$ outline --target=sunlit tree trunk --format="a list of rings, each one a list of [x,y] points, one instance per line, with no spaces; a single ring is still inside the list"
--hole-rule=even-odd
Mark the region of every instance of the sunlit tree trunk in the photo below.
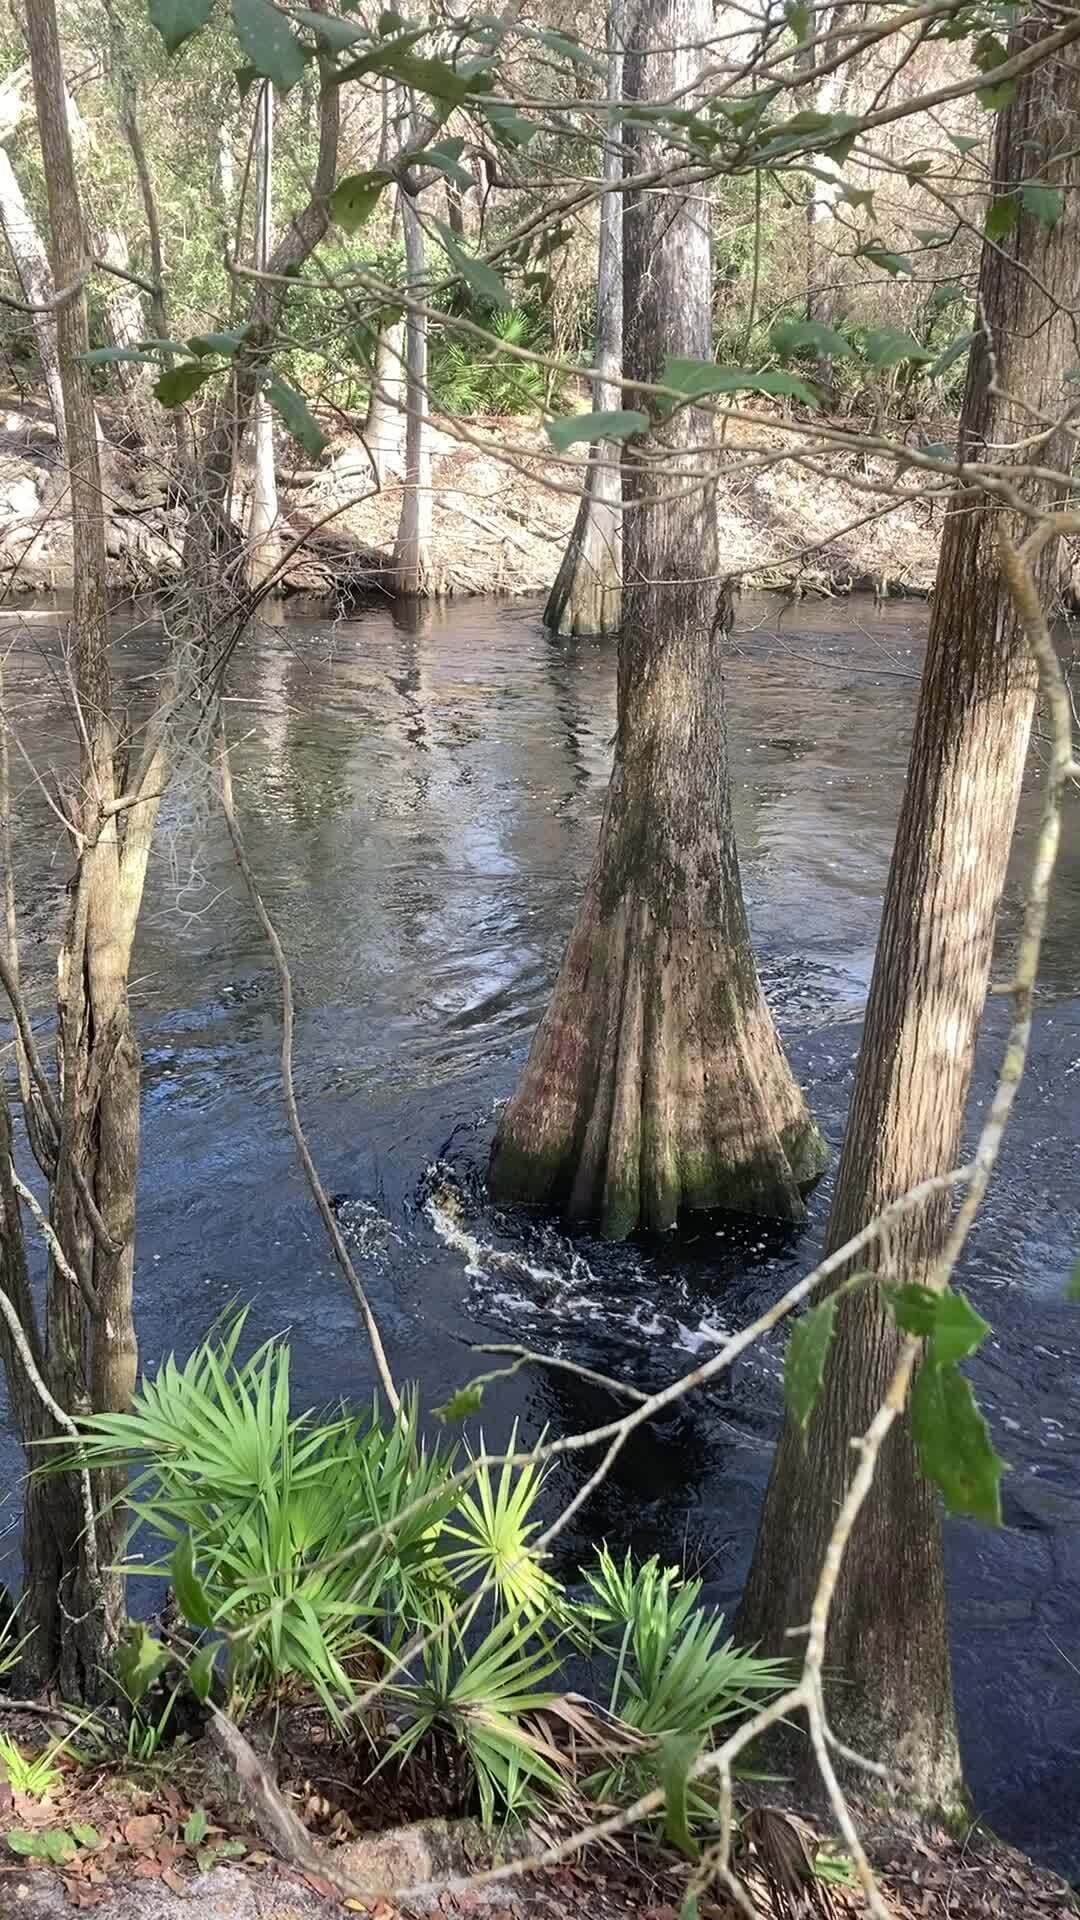
[[[46,249],[32,218],[7,151],[0,145],[0,221],[23,296],[29,305],[44,307],[52,297],[53,285]],[[61,450],[65,444],[63,398],[57,356],[55,321],[51,313],[35,313],[32,317],[35,343]]]
[[[802,1191],[822,1169],[823,1147],[783,1053],[760,987],[750,943],[732,823],[722,672],[725,596],[719,596],[716,509],[709,463],[689,450],[708,440],[709,417],[686,408],[653,428],[646,449],[663,467],[662,485],[629,454],[625,480],[627,519],[615,758],[593,870],[549,1006],[493,1146],[490,1181],[501,1197],[557,1203],[572,1219],[595,1219],[609,1237],[673,1225],[682,1209],[722,1207],[795,1219],[803,1215]],[[708,198],[682,198],[671,190],[633,193],[624,217],[626,376],[646,382],[659,381],[665,355],[711,360],[711,262]],[[690,98],[714,24],[710,0],[646,0],[626,52],[626,96],[631,100]],[[662,132],[639,126],[627,129],[629,172],[662,173],[669,157]]]
[[[622,551],[620,449],[616,443],[599,443],[594,450],[570,540],[543,615],[548,630],[560,634],[617,632],[621,617]],[[596,411],[618,410],[621,402],[623,311],[623,208],[621,192],[611,189],[601,197],[597,273],[593,405]],[[612,0],[608,18],[608,100],[621,100],[623,57],[623,0]],[[603,178],[614,189],[622,178],[623,160],[621,128],[613,122],[604,145]]]
[[[405,407],[405,322],[393,316],[379,326],[373,359],[371,392],[363,430],[363,439],[374,468],[380,488],[384,486],[392,470],[400,468],[406,418]]]
[[[427,397],[427,316],[411,307],[406,318],[406,423],[404,488],[393,562],[397,592],[404,596],[438,594],[439,586],[432,554],[433,501],[431,451],[426,425]],[[406,285],[417,301],[424,298],[425,251],[423,230],[415,203],[409,194],[401,190],[400,201],[405,249]]]
[[[253,411],[253,476],[248,533],[249,580],[255,586],[272,574],[277,558],[278,504],[276,482],[272,411],[262,391],[255,396]],[[271,82],[264,81],[260,100],[257,143],[258,171],[255,262],[257,270],[265,272],[272,253],[272,190],[274,94]]]
[[[925,667],[853,1097],[828,1236],[839,1247],[893,1198],[958,1164],[976,1034],[987,991],[996,913],[1003,888],[1035,697],[1035,673],[997,569],[994,537],[1000,508],[976,493],[961,493],[946,518]],[[896,1422],[882,1449],[874,1485],[852,1533],[830,1618],[826,1660],[832,1726],[848,1744],[895,1769],[920,1801],[956,1803],[960,1784],[936,1495],[917,1470],[909,1422]],[[998,194],[1033,176],[1064,189],[1064,213],[1052,232],[1023,210],[1011,235],[984,248],[978,302],[989,328],[972,350],[962,415],[960,457],[976,461],[1015,443],[1024,448],[1033,422],[1061,419],[1076,353],[1071,316],[1080,300],[1080,165],[1074,131],[1080,104],[1080,69],[1070,57],[1025,76],[997,123],[991,174]],[[866,1431],[898,1357],[898,1335],[874,1288],[842,1301],[824,1387],[806,1439],[785,1423],[735,1633],[772,1653],[791,1652],[787,1631],[805,1623],[834,1517],[854,1469],[851,1438]],[[890,1231],[882,1268],[908,1281],[926,1281],[943,1240],[949,1212],[943,1201],[906,1214]],[[1044,467],[1069,471],[1072,434],[1059,431],[1039,446]],[[1047,508],[1058,498],[1053,488],[1028,482],[1029,498]],[[1048,588],[1053,563],[1045,561],[1041,586]]]

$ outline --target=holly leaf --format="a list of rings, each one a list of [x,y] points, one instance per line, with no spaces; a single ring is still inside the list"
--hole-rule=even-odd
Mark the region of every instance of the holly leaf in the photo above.
[[[188,401],[217,369],[195,360],[188,360],[164,372],[154,386],[154,394],[165,408],[174,408]]]
[[[785,1357],[784,1378],[784,1397],[788,1411],[804,1433],[821,1388],[828,1351],[833,1335],[837,1300],[835,1295],[806,1311],[792,1328]]]
[[[267,397],[292,435],[312,458],[318,458],[326,448],[328,442],[301,394],[278,375],[272,375],[266,386]]]
[[[149,19],[163,39],[167,51],[171,54],[176,52],[183,44],[206,26],[213,12],[214,0],[149,0]]]
[[[545,430],[554,449],[561,453],[573,444],[585,441],[592,443],[604,440],[623,440],[648,429],[650,423],[647,415],[637,410],[600,411],[568,416],[546,422]]]
[[[512,304],[511,298],[501,278],[491,267],[462,247],[450,229],[443,222],[436,220],[442,243],[452,266],[475,294],[490,305],[509,310]]]
[[[1019,214],[1020,204],[1015,192],[1000,197],[991,203],[987,210],[984,222],[984,234],[987,239],[995,242],[1003,238],[1015,227]]]
[[[1039,181],[1028,181],[1021,186],[1021,197],[1024,208],[1038,219],[1049,231],[1060,221],[1064,208],[1063,195],[1059,190]]]
[[[305,68],[303,50],[282,13],[268,0],[232,0],[232,16],[237,38],[247,58],[259,74],[270,80],[280,93],[285,94],[303,77]]]
[[[118,1681],[129,1700],[137,1705],[168,1664],[168,1653],[161,1643],[152,1637],[143,1622],[131,1621],[121,1639],[113,1659]]]
[[[856,250],[855,258],[863,258],[895,277],[903,275],[909,276],[913,275],[913,267],[910,257],[872,243]]]
[[[212,1625],[213,1617],[205,1590],[197,1572],[191,1535],[186,1533],[180,1540],[171,1559],[170,1572],[175,1600],[182,1616],[188,1624],[204,1628]]]
[[[206,1644],[201,1648],[189,1666],[187,1678],[192,1691],[200,1702],[205,1703],[209,1697],[211,1687],[214,1664],[221,1645],[221,1641],[213,1641]]]
[[[350,234],[359,230],[371,216],[385,187],[390,183],[392,176],[383,169],[375,169],[348,176],[339,181],[331,197],[332,218]]]
[[[975,1351],[990,1331],[989,1323],[982,1318],[962,1294],[949,1287],[939,1291],[914,1284],[886,1288],[896,1323],[902,1330],[928,1340],[926,1363],[930,1365],[951,1365]]]
[[[711,362],[674,358],[665,360],[660,383],[691,399],[743,391],[754,391],[776,396],[793,396],[812,406],[821,406],[821,397],[809,383],[795,375],[781,371],[757,373],[744,369],[720,367]]]
[[[968,353],[976,337],[974,332],[968,331],[957,336],[941,353],[930,369],[930,379],[937,379],[957,361]]]
[[[366,28],[348,22],[336,15],[319,13],[306,8],[298,8],[293,11],[292,18],[305,27],[331,52],[341,51],[361,41],[369,41],[371,37]]]
[[[484,1388],[482,1383],[474,1381],[457,1390],[446,1403],[432,1409],[435,1418],[444,1425],[457,1423],[479,1411],[482,1403]]]
[[[867,360],[871,365],[884,369],[907,363],[922,365],[930,364],[936,357],[932,351],[921,346],[911,334],[897,328],[885,327],[868,332],[864,342],[863,351]]]
[[[911,1396],[912,1428],[920,1469],[941,1490],[948,1512],[969,1514],[991,1525],[1001,1525],[1000,1482],[1006,1465],[993,1448],[986,1420],[978,1408],[969,1382],[954,1364],[922,1366]]]
[[[248,329],[213,332],[191,337],[186,344],[189,351],[199,357],[210,355],[233,357],[240,349],[246,340]]]
[[[154,354],[127,347],[110,347],[94,348],[76,356],[80,364],[90,367],[95,367],[124,362],[132,362],[146,364],[157,364]]]
[[[853,357],[853,349],[849,341],[835,329],[821,322],[812,320],[781,320],[773,326],[770,336],[772,344],[779,357],[788,358],[798,353],[811,350],[817,354],[836,360]]]
[[[475,175],[458,163],[465,144],[463,138],[454,136],[420,152],[413,156],[411,164],[415,166],[433,166],[465,190],[476,186]]]

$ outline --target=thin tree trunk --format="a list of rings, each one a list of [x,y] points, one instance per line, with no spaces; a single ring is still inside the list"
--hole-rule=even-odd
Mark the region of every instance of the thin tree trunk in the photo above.
[[[995,552],[996,507],[975,492],[958,495],[946,519],[928,648],[847,1133],[827,1238],[840,1246],[890,1200],[958,1163],[975,1041],[989,978],[995,920],[1005,876],[1035,696],[1035,672],[998,573]],[[827,1658],[832,1726],[850,1745],[897,1770],[924,1802],[955,1803],[960,1784],[936,1495],[918,1473],[907,1419],[895,1424],[882,1451],[874,1484],[850,1540],[830,1619]],[[1080,299],[1080,167],[1073,130],[1080,103],[1080,69],[1063,61],[1025,76],[997,123],[992,175],[999,195],[1033,176],[1063,188],[1065,213],[1051,232],[1025,211],[1008,239],[984,248],[979,295],[997,364],[983,333],[972,351],[961,423],[961,459],[1027,440],[1032,421],[1060,418],[1068,398],[1066,376],[1075,359],[1071,315]],[[833,1518],[854,1469],[850,1438],[866,1431],[898,1356],[898,1336],[874,1289],[842,1301],[824,1388],[805,1444],[788,1423],[780,1439],[736,1634],[774,1654],[791,1648],[786,1632],[805,1622]],[[887,1269],[907,1281],[925,1281],[942,1244],[949,1211],[944,1203],[909,1212],[889,1234]],[[1058,432],[1039,452],[1046,468],[1070,468],[1071,435]],[[1029,497],[1048,508],[1058,496],[1033,482]],[[1053,562],[1046,559],[1041,584],[1049,586]]]
[[[797,1219],[804,1213],[801,1191],[822,1170],[823,1147],[779,1044],[754,967],[732,824],[722,677],[722,632],[727,595],[718,603],[717,525],[712,481],[705,464],[687,450],[708,438],[708,417],[686,408],[652,430],[647,451],[665,465],[661,484],[630,458],[626,470],[627,530],[615,761],[593,870],[550,1003],[492,1149],[491,1182],[501,1197],[556,1202],[573,1219],[597,1219],[608,1237],[672,1226],[683,1208],[724,1207]],[[664,356],[711,359],[711,271],[708,200],[638,192],[625,207],[625,334],[627,375],[649,383],[659,379]],[[710,0],[645,0],[626,59],[626,93],[630,100],[689,99],[713,28]],[[637,127],[627,131],[631,171],[662,171],[668,154],[661,132]]]
[[[614,443],[599,443],[593,452],[569,543],[544,612],[544,625],[555,634],[601,634],[618,631],[621,618],[622,553],[620,448]],[[622,178],[623,154],[619,124],[612,122],[604,143],[603,176],[611,189],[601,197],[598,248],[593,403],[596,411],[618,410],[621,403],[623,312],[623,201],[617,187]],[[608,99],[614,103],[622,99],[623,37],[623,0],[611,0],[608,17]]]
[[[405,322],[397,318],[390,318],[379,326],[374,355],[371,390],[362,436],[376,473],[379,487],[384,487],[391,470],[400,466],[406,417],[404,400],[405,378]]]
[[[425,418],[427,405],[427,315],[410,308],[406,321],[406,420],[404,488],[393,562],[397,592],[403,596],[434,596],[440,591],[432,556],[432,530],[433,518],[431,453]],[[425,254],[423,228],[413,198],[402,190],[400,195],[405,251],[406,281],[411,296],[424,298]]]
[[[31,305],[43,306],[51,299],[54,288],[46,250],[32,218],[7,151],[0,145],[0,220],[24,299]],[[38,356],[61,451],[65,451],[65,432],[63,398],[57,354],[55,317],[50,313],[34,313],[32,321]]]
[[[250,583],[257,586],[271,574],[276,564],[279,544],[276,535],[278,513],[272,411],[262,390],[255,397],[253,412],[253,478],[248,535]],[[265,271],[272,254],[273,85],[265,80],[260,98],[258,140],[258,197],[257,201],[255,264],[258,271]]]
[[[107,275],[104,282],[102,308],[103,328],[109,345],[119,348],[134,348],[147,334],[142,294],[136,287],[116,276]],[[96,226],[92,235],[93,247],[98,258],[125,271],[130,268],[130,249],[125,235],[117,229]],[[145,396],[154,377],[153,370],[139,362],[117,362],[115,373],[119,387],[128,396]]]
[[[54,1221],[70,1263],[87,1274],[97,1303],[87,1331],[82,1296],[53,1261],[48,1285],[46,1345],[53,1393],[66,1409],[122,1410],[134,1385],[136,1353],[132,1308],[134,1212],[139,1136],[139,1057],[127,1003],[127,970],[132,932],[122,891],[118,816],[109,810],[116,793],[111,682],[106,614],[104,522],[97,431],[90,375],[80,359],[88,345],[86,295],[81,291],[57,310],[57,336],[67,429],[74,553],[72,668],[83,739],[78,826],[82,841],[65,947],[61,955],[59,1045],[64,1125],[52,1203]],[[36,1532],[27,1537],[28,1579],[55,1577],[66,1615],[59,1645],[39,1649],[68,1685],[92,1694],[118,1631],[123,1611],[123,1578],[114,1572],[125,1524],[121,1502],[100,1519],[97,1559],[103,1570],[100,1595],[87,1594],[86,1556],[77,1534],[55,1533],[48,1568],[34,1564],[44,1545]],[[54,283],[70,287],[86,266],[84,230],[65,103],[64,77],[53,0],[36,0],[26,19],[35,99],[49,203]],[[74,1160],[93,1196],[101,1224],[92,1231],[71,1165]],[[122,1481],[113,1479],[101,1489],[105,1498],[121,1493]],[[140,831],[133,809],[127,834]]]

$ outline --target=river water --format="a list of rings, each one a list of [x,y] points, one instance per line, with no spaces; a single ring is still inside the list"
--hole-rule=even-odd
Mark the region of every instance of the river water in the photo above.
[[[398,1378],[416,1378],[429,1405],[479,1369],[470,1342],[520,1339],[649,1386],[669,1379],[763,1307],[814,1259],[830,1199],[826,1177],[801,1232],[703,1221],[676,1238],[615,1249],[505,1217],[486,1206],[480,1179],[497,1103],[508,1094],[549,989],[595,844],[614,727],[614,651],[604,644],[548,642],[533,604],[462,602],[445,609],[367,613],[345,622],[291,620],[261,631],[236,656],[229,688],[237,797],[254,863],[294,967],[298,1000],[297,1081],[312,1145],[355,1243]],[[1080,1242],[1080,805],[1071,797],[1030,1064],[998,1181],[967,1256],[963,1282],[995,1330],[971,1369],[1010,1472],[1001,1532],[951,1522],[947,1531],[956,1680],[966,1764],[976,1807],[997,1830],[1058,1868],[1080,1875],[1080,1410],[1076,1390],[1080,1311],[1062,1298]],[[279,1097],[277,985],[197,767],[168,796],[136,953],[133,982],[145,1053],[145,1114],[137,1289],[143,1363],[188,1350],[229,1301],[251,1302],[250,1335],[290,1330],[297,1392],[306,1404],[369,1391],[373,1372],[349,1295],[331,1260],[295,1164]],[[772,599],[743,602],[732,646],[728,684],[736,819],[751,921],[770,1000],[822,1126],[835,1143],[842,1134],[926,631],[924,607],[823,603],[785,609]],[[564,1545],[569,1566],[592,1539],[680,1557],[729,1608],[746,1567],[780,1405],[781,1340],[773,1340],[631,1445]],[[5,621],[7,699],[35,765],[71,766],[73,751],[55,617],[41,611]],[[17,755],[17,864],[28,976],[46,1016],[49,939],[68,867],[60,827]],[[526,1374],[488,1395],[483,1413],[490,1442],[518,1415],[528,1431],[579,1428],[611,1414],[608,1396],[564,1375]],[[138,704],[163,660],[160,629],[133,613],[117,622],[117,666]],[[1002,1001],[991,1001],[970,1115],[977,1128],[1006,1018]],[[1045,749],[1035,740],[1014,871],[1032,840]],[[1019,912],[1015,881],[1003,908],[1001,969]],[[11,1488],[19,1455],[8,1439],[0,1465]],[[553,1481],[552,1498],[576,1486],[577,1466]],[[8,1497],[6,1547],[13,1545],[17,1485]]]

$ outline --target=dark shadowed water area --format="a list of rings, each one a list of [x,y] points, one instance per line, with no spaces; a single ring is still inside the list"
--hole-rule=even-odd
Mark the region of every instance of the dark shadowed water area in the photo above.
[[[312,1144],[353,1239],[398,1377],[416,1379],[430,1405],[478,1370],[470,1342],[519,1339],[651,1387],[682,1371],[758,1312],[814,1260],[829,1208],[827,1177],[800,1232],[709,1219],[663,1241],[614,1248],[501,1214],[485,1203],[480,1179],[498,1102],[509,1093],[553,978],[594,848],[614,733],[615,657],[610,645],[546,640],[535,604],[464,601],[440,610],[369,612],[345,622],[290,620],[258,632],[235,657],[229,691],[237,796],[252,856],[296,972],[298,1089]],[[997,1830],[1047,1862],[1080,1876],[1080,1402],[1080,1310],[1062,1297],[1080,1245],[1080,805],[1071,795],[1029,1067],[998,1180],[965,1260],[963,1282],[994,1330],[971,1370],[1010,1473],[1001,1532],[955,1523],[947,1527],[953,1643],[965,1760],[976,1806]],[[373,1371],[348,1291],[332,1262],[294,1160],[278,1090],[278,988],[198,765],[168,794],[133,971],[146,1071],[137,1291],[143,1365],[189,1350],[230,1300],[251,1301],[250,1338],[289,1331],[298,1399],[311,1404],[370,1391]],[[822,1125],[834,1144],[842,1135],[926,632],[925,607],[743,602],[727,675],[735,810],[751,922],[771,1003]],[[781,1336],[634,1440],[560,1547],[570,1568],[596,1539],[682,1558],[724,1607],[733,1605],[747,1563],[780,1407]],[[56,617],[43,610],[5,621],[7,700],[37,766],[72,764]],[[69,865],[57,819],[16,755],[17,863],[28,978],[46,1024],[50,937]],[[504,1438],[515,1415],[528,1433],[576,1429],[611,1415],[610,1397],[570,1377],[530,1371],[488,1394],[483,1413],[488,1442]],[[117,621],[116,663],[138,704],[164,658],[160,627],[131,613]],[[1044,748],[1036,739],[1002,928],[999,976],[1017,923],[1020,876],[1039,810]],[[976,1130],[1000,1049],[1007,1007],[991,1000],[970,1111]],[[3,1445],[5,1548],[17,1541],[18,1453]],[[552,1499],[579,1484],[581,1464],[559,1469]]]

